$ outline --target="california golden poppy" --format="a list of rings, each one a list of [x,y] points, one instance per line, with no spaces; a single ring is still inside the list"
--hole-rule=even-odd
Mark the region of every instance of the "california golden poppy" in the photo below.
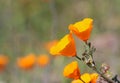
[[[76,52],[75,43],[71,33],[66,35],[59,41],[59,42],[50,49],[50,54],[55,55],[61,55],[59,54],[66,56],[76,56]]]
[[[79,79],[75,80],[74,80],[70,83],[85,83]]]
[[[80,70],[79,70],[77,61],[74,61],[69,64],[64,68],[63,75],[68,78],[77,79],[81,78],[80,77]]]
[[[0,71],[1,71],[5,68],[8,63],[8,57],[3,55],[0,55]]]
[[[86,18],[81,21],[77,22],[74,24],[70,24],[69,26],[69,30],[75,34],[75,35],[81,39],[81,40],[86,41],[89,39],[90,35],[93,25],[92,22],[93,24],[93,19],[89,18]]]
[[[85,74],[81,75],[81,79],[86,83],[89,83],[91,81],[91,77],[89,73],[83,73]]]
[[[38,56],[37,61],[38,65],[42,67],[44,67],[49,63],[49,59],[48,55],[44,54],[40,54],[42,55]]]
[[[35,55],[33,54],[29,54],[23,57],[18,58],[17,63],[17,64],[21,69],[25,69],[26,70],[30,69],[35,65],[36,59]]]
[[[89,76],[91,76],[91,83],[96,83],[99,75],[97,73],[93,73]]]

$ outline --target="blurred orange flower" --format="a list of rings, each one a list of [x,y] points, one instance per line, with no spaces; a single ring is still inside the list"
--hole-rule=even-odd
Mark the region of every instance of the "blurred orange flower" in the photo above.
[[[63,75],[68,78],[77,79],[81,78],[80,77],[80,70],[79,70],[77,61],[74,61],[69,64],[64,68]]]
[[[39,56],[38,55],[37,61],[38,65],[42,67],[44,67],[49,63],[49,59],[48,55],[42,54]]]
[[[85,83],[79,79],[75,80],[74,80],[70,83]]]
[[[76,56],[76,52],[75,43],[71,33],[66,35],[65,35],[57,44],[52,47],[51,46],[50,53],[50,54],[55,55],[61,55],[59,54],[66,56]]]
[[[89,73],[84,73],[83,76],[82,74],[80,78],[86,83],[89,83],[91,81],[91,77]]]
[[[70,24],[69,26],[69,30],[72,32],[81,39],[81,40],[86,41],[89,39],[90,35],[93,25],[92,22],[93,24],[93,19],[89,18],[86,18],[81,21],[77,22],[74,24]]]
[[[1,71],[5,68],[8,63],[8,57],[3,55],[0,55],[0,71]]]
[[[99,75],[97,73],[93,73],[89,76],[91,76],[91,83],[96,83]]]
[[[29,54],[23,57],[18,58],[17,63],[17,64],[21,69],[25,69],[26,70],[30,69],[35,65],[36,59],[35,55],[33,54]]]
[[[49,51],[51,47],[57,44],[58,42],[58,40],[54,40],[49,42],[48,41],[45,45],[45,48]]]

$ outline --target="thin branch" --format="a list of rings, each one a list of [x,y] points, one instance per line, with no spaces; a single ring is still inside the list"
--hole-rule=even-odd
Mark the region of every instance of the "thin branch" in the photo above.
[[[95,68],[91,68],[95,71],[102,77],[107,81],[110,83],[115,83],[110,79],[109,79],[103,74],[99,71],[98,71],[96,67],[93,67]]]
[[[76,55],[75,57],[81,61],[82,59]]]
[[[108,78],[103,74],[99,71],[97,69],[94,65],[94,67],[91,67],[87,65],[87,66],[95,71],[102,77],[107,81],[110,83],[115,83],[110,79]],[[79,60],[81,61],[82,59],[76,55],[75,57]]]

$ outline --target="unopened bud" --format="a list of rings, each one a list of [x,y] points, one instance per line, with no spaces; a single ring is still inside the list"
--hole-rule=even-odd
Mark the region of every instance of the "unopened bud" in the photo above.
[[[103,63],[101,66],[101,71],[103,74],[107,73],[107,72],[110,68],[111,67],[107,64]]]

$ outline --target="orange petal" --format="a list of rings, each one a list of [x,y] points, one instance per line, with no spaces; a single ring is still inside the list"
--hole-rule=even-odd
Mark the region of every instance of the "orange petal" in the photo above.
[[[99,75],[97,73],[93,73],[89,76],[91,76],[91,83],[96,83]]]
[[[79,70],[77,61],[73,61],[73,62],[69,64],[64,68],[64,72],[63,73],[65,77],[75,79],[79,79],[80,75],[80,70]]]
[[[86,74],[81,75],[81,79],[86,83],[89,83],[91,80],[90,74],[88,73],[84,73]]]
[[[74,80],[70,83],[85,83],[79,79],[75,80]]]
[[[66,56],[75,56],[76,54],[76,50],[74,40],[71,33],[66,35],[59,41],[59,42],[50,49],[50,53],[53,55],[61,55],[59,54]]]
[[[69,26],[69,30],[72,32],[81,39],[81,40],[86,41],[89,39],[90,35],[93,25],[92,22],[93,24],[93,19],[89,18],[86,18],[81,21],[74,23],[76,24],[72,24]]]

